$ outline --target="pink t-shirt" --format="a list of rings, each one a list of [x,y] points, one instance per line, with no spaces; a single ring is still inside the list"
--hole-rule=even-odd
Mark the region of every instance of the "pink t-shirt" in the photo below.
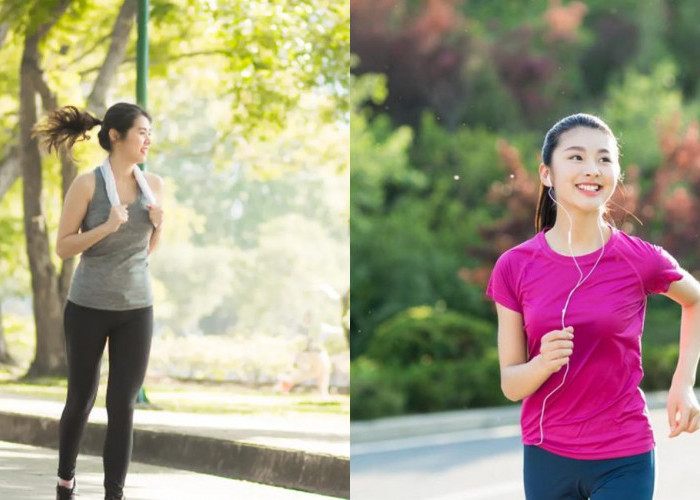
[[[649,452],[655,444],[643,393],[639,387],[643,374],[641,359],[641,342],[647,295],[666,292],[672,282],[682,278],[677,262],[662,248],[614,229],[610,239],[605,245],[603,256],[592,274],[573,294],[566,313],[566,326],[574,326],[574,349],[564,384],[547,401],[544,415],[542,448],[559,455],[579,459],[608,459]],[[529,240],[505,252],[496,262],[487,290],[487,295],[503,306],[522,314],[530,360],[539,353],[541,336],[553,330],[561,329],[561,312],[568,295],[580,277],[572,258],[554,252],[549,246],[542,231]],[[563,367],[559,372],[552,374],[538,390],[523,401],[521,423],[524,445],[534,445],[540,443],[540,419],[544,398],[560,384],[567,368]],[[599,251],[575,258],[586,276],[599,256]]]

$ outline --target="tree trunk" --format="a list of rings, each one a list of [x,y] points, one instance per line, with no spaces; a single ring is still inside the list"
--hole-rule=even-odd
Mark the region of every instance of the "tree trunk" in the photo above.
[[[35,88],[40,95],[42,100],[43,108],[47,113],[59,107],[55,93],[52,91],[43,77],[43,70],[37,65],[32,69],[33,81]],[[74,258],[72,257],[62,261],[61,272],[58,278],[58,289],[59,301],[62,310],[65,305],[74,268]],[[77,167],[65,154],[61,159],[62,197],[64,200],[68,190],[77,175]]]
[[[66,375],[66,360],[63,336],[61,306],[58,293],[58,282],[54,267],[51,261],[46,224],[42,204],[42,178],[41,159],[37,140],[31,138],[32,129],[37,119],[35,79],[34,71],[38,67],[39,53],[38,49],[39,33],[27,35],[20,70],[20,162],[22,167],[23,183],[24,214],[26,245],[32,279],[33,304],[36,332],[36,355],[26,376],[31,377],[46,375]]]

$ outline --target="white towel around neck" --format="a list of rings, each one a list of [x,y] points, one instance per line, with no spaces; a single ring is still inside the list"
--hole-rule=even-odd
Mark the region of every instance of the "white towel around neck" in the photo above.
[[[121,205],[120,199],[117,192],[115,180],[109,160],[108,156],[100,167],[105,183],[108,198],[112,206],[116,206]],[[140,189],[146,197],[150,205],[156,205],[156,199],[141,169],[138,166],[133,169],[133,174]]]

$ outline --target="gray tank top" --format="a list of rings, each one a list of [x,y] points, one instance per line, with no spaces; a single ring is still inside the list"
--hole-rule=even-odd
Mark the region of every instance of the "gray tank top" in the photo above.
[[[139,191],[138,199],[127,207],[129,218],[127,222],[121,225],[118,231],[107,236],[83,252],[72,279],[67,300],[85,307],[107,310],[126,310],[142,308],[152,305],[153,299],[149,272],[147,251],[153,228],[146,206],[147,202],[143,194]],[[111,208],[107,195],[104,179],[99,167],[94,170],[95,180],[95,191],[81,225],[81,230],[85,232],[105,222],[108,218]]]

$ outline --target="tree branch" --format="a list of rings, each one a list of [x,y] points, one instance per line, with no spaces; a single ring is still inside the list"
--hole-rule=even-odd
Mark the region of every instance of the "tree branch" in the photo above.
[[[95,41],[92,45],[77,56],[68,64],[59,66],[58,69],[61,71],[68,71],[72,67],[78,63],[83,59],[89,55],[90,55],[107,40],[110,38],[111,34],[107,34]]]
[[[172,61],[189,58],[202,56],[217,55],[227,56],[229,54],[226,50],[220,49],[213,49],[213,50],[190,52],[192,53],[184,53],[176,55],[168,55],[168,61]],[[100,67],[94,67],[84,70],[79,73],[81,77],[82,77],[96,71],[100,70]],[[136,63],[136,56],[122,59],[121,64],[132,63]]]
[[[34,33],[37,43],[43,39],[50,30],[62,16],[65,12],[69,6],[72,0],[61,0],[56,7],[51,17],[51,21],[38,26]]]
[[[129,39],[129,34],[134,23],[137,6],[137,0],[124,0],[118,16],[115,22],[111,37],[111,42],[104,63],[100,69],[94,84],[93,89],[87,101],[87,108],[91,111],[101,116],[106,110],[106,96],[109,85],[117,71],[120,64],[123,61]]]
[[[31,68],[32,72],[32,78],[35,89],[41,97],[43,108],[45,112],[48,112],[59,107],[55,93],[49,88],[48,84],[44,79],[44,73],[38,65],[38,63]]]

